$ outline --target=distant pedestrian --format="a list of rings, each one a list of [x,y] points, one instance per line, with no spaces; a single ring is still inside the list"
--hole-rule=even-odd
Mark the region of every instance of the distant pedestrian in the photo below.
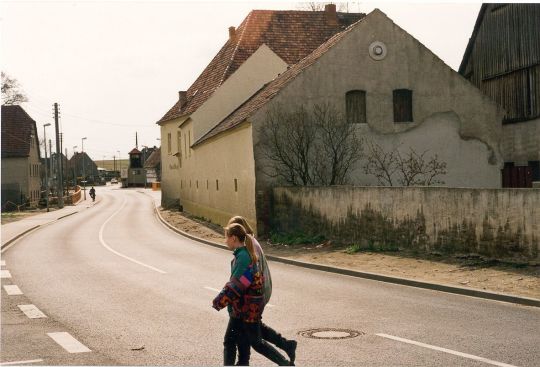
[[[229,220],[228,225],[235,223],[242,225],[246,229],[247,235],[251,238],[257,257],[257,265],[260,272],[262,273],[264,281],[264,299],[265,305],[270,301],[272,290],[272,282],[270,270],[262,247],[254,236],[254,231],[244,217],[240,216],[234,216]],[[296,352],[297,344],[296,340],[289,340],[261,321],[260,326],[262,339],[266,340],[281,349],[285,351],[290,359],[291,365],[294,364]],[[237,342],[238,350],[238,361],[246,364],[241,365],[249,365],[250,354],[249,347],[247,348],[241,344],[246,341],[242,334]],[[224,341],[225,348],[233,348],[228,345],[234,342],[230,339]],[[244,355],[246,348],[248,355]]]
[[[284,357],[272,346],[262,339],[261,322],[265,304],[264,297],[264,278],[256,263],[258,259],[253,244],[252,237],[247,235],[246,229],[240,224],[233,223],[225,228],[226,243],[229,249],[233,250],[234,258],[231,264],[231,277],[222,290],[213,301],[213,307],[218,311],[226,306],[228,307],[230,318],[226,333],[226,337],[231,334],[239,336],[238,319],[242,319],[242,330],[247,336],[250,345],[259,353],[281,366],[290,365],[289,361]],[[230,352],[234,349],[224,348],[224,359],[226,364],[231,364]]]
[[[93,203],[95,200],[96,195],[94,187],[92,186],[90,190],[89,189],[89,194],[92,199]]]

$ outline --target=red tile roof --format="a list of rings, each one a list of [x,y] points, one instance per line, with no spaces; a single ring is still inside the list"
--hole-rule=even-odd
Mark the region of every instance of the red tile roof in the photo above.
[[[1,105],[1,158],[16,157],[28,157],[30,154],[30,145],[31,135],[37,134],[36,123],[24,110],[20,105]]]
[[[256,93],[206,134],[193,144],[196,145],[242,123],[274,97],[277,93],[305,69],[314,63],[325,53],[336,44],[358,24],[364,19],[358,22],[345,30],[335,35],[302,60],[291,67],[275,79],[265,85]]]
[[[133,148],[128,154],[141,154],[141,150],[140,152],[137,148]]]
[[[180,100],[159,120],[158,124],[184,115],[191,114],[209,98],[215,90],[247,60],[261,45],[265,44],[271,49],[289,65],[295,64],[305,57],[335,34],[366,15],[362,13],[337,13],[337,22],[329,22],[326,11],[290,11],[252,10],[237,29],[234,37],[229,39],[187,91],[187,100],[182,107]]]

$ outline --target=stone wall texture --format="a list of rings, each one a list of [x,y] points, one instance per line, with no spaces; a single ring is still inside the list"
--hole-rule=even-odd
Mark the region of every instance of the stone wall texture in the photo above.
[[[423,187],[367,187],[337,186],[333,187],[280,187],[273,190],[272,218],[271,227],[273,232],[318,235],[346,245],[357,245],[363,248],[386,249],[404,249],[422,252],[477,254],[493,258],[515,260],[538,260],[540,247],[540,189],[486,189]]]

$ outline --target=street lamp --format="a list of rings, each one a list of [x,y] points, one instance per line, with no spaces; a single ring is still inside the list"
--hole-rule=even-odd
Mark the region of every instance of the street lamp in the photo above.
[[[85,137],[81,138],[81,144],[82,142],[81,148],[83,164],[83,172],[82,170],[83,176],[83,184],[84,200],[86,200],[86,183],[85,168],[85,164],[84,145],[84,140],[88,139],[86,138],[88,137]]]
[[[121,167],[122,169],[121,165],[121,161],[120,152],[121,151],[117,150],[119,161],[119,169],[121,174]]]
[[[46,204],[47,212],[49,212],[49,188],[48,173],[48,169],[47,150],[46,128],[46,126],[51,126],[51,122],[43,125],[44,132],[44,136],[45,156],[45,162],[46,168],[45,166],[46,180]]]
[[[72,177],[74,181],[74,183],[73,181],[74,188],[77,184],[76,167],[70,167],[72,171]],[[76,148],[79,147],[75,145],[74,147],[73,145],[73,157],[76,153]],[[75,160],[74,161],[75,163]]]

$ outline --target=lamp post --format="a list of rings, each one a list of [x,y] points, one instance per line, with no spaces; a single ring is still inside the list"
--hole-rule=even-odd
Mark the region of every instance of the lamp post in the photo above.
[[[84,140],[88,139],[86,138],[88,137],[85,137],[81,138],[81,148],[82,156],[83,168],[82,172],[83,176],[83,184],[84,200],[86,200],[86,183],[85,168],[85,164],[84,145]]]
[[[46,128],[47,126],[51,126],[51,122],[43,125],[44,132],[44,136],[45,156],[45,166],[46,180],[45,184],[46,188],[46,204],[47,212],[49,212],[49,191],[48,170],[48,166],[49,168],[47,157],[47,145],[46,132]]]

